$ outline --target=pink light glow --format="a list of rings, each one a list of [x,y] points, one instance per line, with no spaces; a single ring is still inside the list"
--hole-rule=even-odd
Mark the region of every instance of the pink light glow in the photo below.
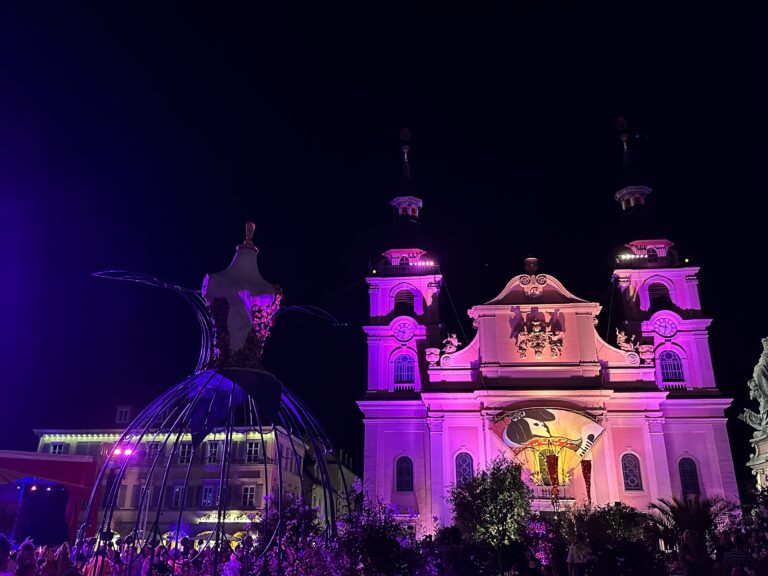
[[[122,453],[122,449],[121,448],[117,448],[114,450],[114,454],[119,455],[123,454]]]
[[[126,456],[130,456],[133,452],[134,451],[130,448],[126,448],[124,452],[124,453]]]

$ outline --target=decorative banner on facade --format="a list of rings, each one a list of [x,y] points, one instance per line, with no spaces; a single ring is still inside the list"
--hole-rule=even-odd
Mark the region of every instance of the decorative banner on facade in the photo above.
[[[593,503],[592,502],[591,489],[591,471],[592,469],[591,464],[592,464],[591,460],[581,460],[581,466],[582,474],[585,484],[589,504]]]
[[[606,429],[585,413],[556,408],[524,408],[501,414],[491,426],[491,430],[508,446],[515,457],[531,473],[534,483],[551,487],[557,490],[557,486],[568,485],[573,471],[590,452],[594,444]],[[558,471],[548,469],[557,462]],[[549,455],[557,455],[558,459],[549,459]]]

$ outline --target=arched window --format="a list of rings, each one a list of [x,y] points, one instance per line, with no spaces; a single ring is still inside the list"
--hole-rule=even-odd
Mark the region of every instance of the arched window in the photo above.
[[[462,452],[457,455],[455,459],[456,477],[456,484],[459,485],[473,478],[474,473],[473,462],[471,455],[465,452]]]
[[[414,361],[412,357],[406,354],[401,354],[395,359],[394,366],[394,384],[414,384],[415,378]]]
[[[409,265],[409,261],[408,257],[404,256],[401,256],[399,260],[399,265],[402,266],[407,266]]]
[[[663,350],[659,356],[659,361],[662,380],[664,382],[684,382],[684,376],[682,362],[679,355],[675,352],[671,350]]]
[[[673,303],[670,294],[669,288],[664,284],[660,282],[653,282],[648,287],[649,306],[652,310],[667,309],[672,307]]]
[[[407,491],[413,491],[413,462],[409,457],[404,456],[397,458],[396,467],[396,490],[400,492]]]
[[[409,314],[413,314],[415,309],[414,306],[414,293],[409,290],[400,290],[395,294],[394,301],[394,310],[397,315]]]
[[[697,469],[694,461],[690,458],[681,458],[679,462],[679,471],[683,495],[696,495],[700,494],[700,489]]]
[[[649,247],[646,252],[647,257],[647,261],[650,263],[656,263],[658,260],[658,253],[656,249],[652,247]]]
[[[627,491],[635,491],[643,489],[639,458],[633,454],[628,454],[622,456],[621,462],[624,485],[624,489]]]

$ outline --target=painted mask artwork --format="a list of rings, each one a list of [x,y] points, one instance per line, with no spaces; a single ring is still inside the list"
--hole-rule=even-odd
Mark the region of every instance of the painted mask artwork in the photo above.
[[[556,450],[567,449],[584,459],[605,429],[591,418],[580,412],[561,409],[537,408],[526,408],[506,413],[492,425],[492,429],[502,440],[516,454],[528,449],[549,449]]]

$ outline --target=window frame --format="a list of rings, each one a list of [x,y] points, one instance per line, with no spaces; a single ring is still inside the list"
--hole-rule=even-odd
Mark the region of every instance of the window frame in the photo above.
[[[659,373],[662,383],[675,383],[686,382],[686,377],[683,360],[682,356],[674,350],[666,348],[659,352],[658,357],[659,369]]]
[[[397,458],[395,465],[395,483],[397,492],[414,492],[414,470],[413,461],[409,456],[403,455]],[[403,466],[401,470],[401,462]]]
[[[701,484],[697,464],[694,459],[689,456],[682,456],[678,462],[678,472],[680,479],[681,491],[684,496],[696,496],[701,495]],[[683,464],[686,463],[686,467],[690,462],[690,466],[686,473],[686,477],[684,477]],[[695,486],[694,490],[688,490],[685,488],[692,488],[692,482],[695,482]],[[692,477],[690,474],[692,471]]]
[[[205,464],[211,465],[220,463],[222,456],[223,449],[222,445],[220,441],[209,441],[207,444],[205,460]],[[212,460],[212,455],[215,457]],[[213,449],[215,446],[215,450]]]
[[[399,354],[394,358],[393,365],[393,385],[415,385],[416,381],[416,360],[409,354],[404,352]]]
[[[128,424],[130,421],[130,416],[131,406],[117,406],[116,409],[115,424]]]
[[[256,508],[256,485],[243,485],[241,495],[241,508]]]
[[[455,482],[457,486],[473,479],[474,477],[474,460],[471,454],[465,450],[456,454],[454,459],[455,471]],[[459,460],[463,457],[468,460],[468,473],[461,471],[461,467],[465,467],[466,469],[467,463],[462,464]]]
[[[171,507],[177,509],[183,507],[184,502],[185,498],[185,489],[183,485],[177,485],[172,487],[171,502]]]
[[[188,442],[182,442],[179,447],[178,458],[179,464],[188,464],[192,463],[194,453],[192,444]],[[188,450],[188,454],[186,453]]]
[[[620,461],[623,484],[623,488],[625,492],[640,492],[644,491],[642,468],[641,462],[639,456],[632,452],[626,452],[621,457]],[[627,466],[624,462],[632,462],[633,467],[636,463],[637,472],[636,476],[638,484],[637,486],[633,487],[628,483],[628,478],[632,478],[628,475]]]
[[[201,491],[200,504],[201,508],[209,509],[217,507],[219,503],[219,496],[220,494],[219,487],[211,484],[204,484]],[[210,497],[208,500],[206,497],[206,492],[210,491]]]
[[[49,448],[49,454],[54,455],[65,455],[65,442],[51,442]]]
[[[262,452],[260,440],[246,440],[245,463],[250,464],[259,463],[261,459],[261,452]],[[250,449],[255,445],[255,451]]]

